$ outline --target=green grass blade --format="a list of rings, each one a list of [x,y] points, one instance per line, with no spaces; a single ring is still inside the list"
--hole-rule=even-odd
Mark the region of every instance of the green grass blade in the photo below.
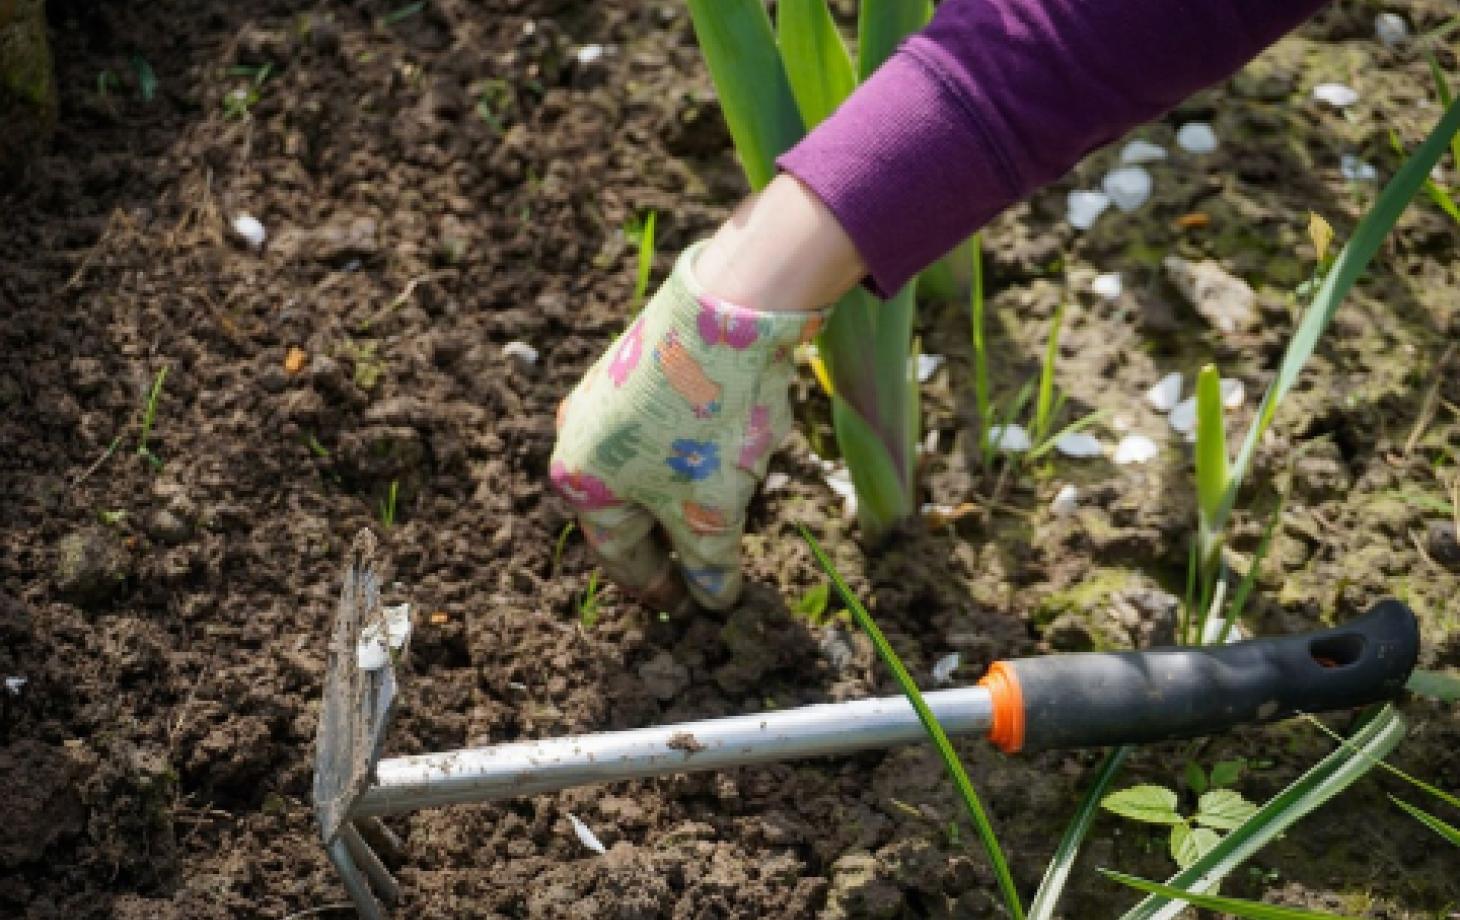
[[[1259,570],[1269,550],[1284,508],[1285,496],[1280,496],[1277,506],[1271,515],[1247,571],[1239,584],[1229,605],[1222,629],[1215,644],[1220,645],[1226,643],[1235,625],[1239,622],[1247,601],[1256,582]]]
[[[1460,847],[1460,830],[1429,813],[1391,795],[1390,799],[1415,818],[1455,846]]]
[[[1349,742],[1333,752],[1266,803],[1251,817],[1224,837],[1217,846],[1190,866],[1167,881],[1169,886],[1190,892],[1205,892],[1290,826],[1366,774],[1401,741],[1405,732],[1405,723],[1392,706],[1386,705],[1360,728]],[[1165,895],[1150,895],[1124,915],[1123,920],[1171,920],[1185,908]]]
[[[1078,807],[1046,869],[1044,876],[1029,909],[1029,920],[1050,920],[1078,855],[1080,847],[1099,809],[1100,802],[1132,749],[1129,745],[1111,749],[1102,763],[1093,781],[1084,794]]]
[[[1411,673],[1405,687],[1411,693],[1450,703],[1460,702],[1460,676],[1437,671],[1417,669]]]
[[[650,211],[644,223],[637,240],[637,259],[636,276],[633,300],[635,307],[642,303],[647,292],[656,248],[655,237],[657,218],[657,212]]]
[[[1216,523],[1222,526],[1235,501],[1236,495],[1262,435],[1270,425],[1279,405],[1293,385],[1339,306],[1365,270],[1392,227],[1424,182],[1460,126],[1460,105],[1452,103],[1426,139],[1389,182],[1331,266],[1291,340],[1275,378],[1267,391],[1230,472],[1228,485]]]
[[[764,187],[776,175],[775,158],[798,141],[805,132],[762,0],[689,0],[688,4],[695,33],[720,99],[721,107],[747,178],[753,190]]]
[[[975,828],[991,861],[1006,906],[1013,917],[1023,920],[1024,912],[1001,847],[975,790],[946,734],[929,708],[907,670],[883,635],[875,622],[846,583],[805,525],[798,525],[803,539],[860,627],[867,635],[913,707],[939,754],[966,806]]]
[[[1062,300],[1057,307],[1047,337],[1044,359],[1040,372],[1033,428],[1031,433],[1031,443],[1040,443],[1045,439],[1051,422],[1054,393],[1054,369],[1058,356],[1058,344],[1066,303]]]
[[[1454,100],[1449,84],[1437,58],[1432,51],[1426,51],[1426,58],[1434,82],[1441,107],[1447,109],[1453,104]],[[1455,167],[1460,170],[1460,134],[1451,137],[1450,144]]]
[[[932,6],[929,0],[861,0],[858,23],[858,51],[857,72],[859,81],[865,81],[892,53],[903,38],[924,26],[931,16]]]
[[[1099,409],[1071,422],[1050,435],[1042,442],[1035,444],[1028,453],[1029,459],[1034,460],[1043,456],[1055,447],[1059,439],[1067,435],[1077,433],[1097,423],[1110,415],[1112,410],[1106,409]]]
[[[781,0],[777,13],[777,30],[781,56],[805,127],[808,131],[826,118],[854,90],[856,79],[851,60],[824,0]]]
[[[1359,920],[1348,915],[1333,914],[1272,905],[1243,899],[1193,893],[1177,888],[1152,882],[1112,870],[1100,869],[1098,871],[1107,878],[1149,894],[1174,898],[1192,905],[1252,920]]]
[[[1374,760],[1373,765],[1382,769],[1394,776],[1427,793],[1433,797],[1455,808],[1460,810],[1460,798],[1436,787],[1382,760]],[[1308,720],[1325,734],[1344,747],[1352,748],[1352,742],[1343,738],[1315,717],[1308,715]]]
[[[971,333],[974,367],[974,392],[980,427],[980,436],[986,440],[992,417],[985,332],[985,299],[981,233],[975,233],[969,242],[971,269],[971,292],[970,297]]]

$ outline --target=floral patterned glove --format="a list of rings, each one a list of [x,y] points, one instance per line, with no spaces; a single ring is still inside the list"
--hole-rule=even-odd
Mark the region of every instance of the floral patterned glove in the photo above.
[[[786,434],[791,422],[788,395],[795,346],[816,334],[822,313],[753,311],[713,297],[699,288],[690,268],[702,243],[682,253],[670,278],[561,405],[558,415],[558,438],[549,469],[554,487],[575,507],[584,533],[608,575],[649,603],[667,607],[682,592],[668,553],[671,547],[692,597],[707,608],[723,609],[734,603],[741,589],[740,542],[748,502],[766,470],[770,452]]]

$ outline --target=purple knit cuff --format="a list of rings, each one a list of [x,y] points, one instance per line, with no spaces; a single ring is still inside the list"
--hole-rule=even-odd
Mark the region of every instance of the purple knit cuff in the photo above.
[[[808,186],[838,219],[869,269],[875,292],[885,298],[896,292],[916,274],[1010,204],[1019,193],[1016,182],[1000,162],[1000,153],[970,126],[978,124],[966,101],[945,84],[936,67],[924,62],[920,39],[914,36],[826,120],[776,162],[781,168]]]

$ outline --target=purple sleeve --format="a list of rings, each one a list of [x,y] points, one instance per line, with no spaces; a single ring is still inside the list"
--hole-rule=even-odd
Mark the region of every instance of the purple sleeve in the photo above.
[[[777,162],[811,188],[836,215],[867,264],[876,290],[885,296],[1005,208],[1062,175],[1088,151],[1161,114],[1197,90],[1226,77],[1324,4],[1325,0],[944,0],[929,26],[911,38],[831,116]]]

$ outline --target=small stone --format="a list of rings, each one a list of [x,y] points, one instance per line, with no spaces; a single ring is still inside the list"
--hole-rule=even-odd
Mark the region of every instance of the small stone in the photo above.
[[[1454,522],[1449,521],[1430,521],[1427,527],[1427,549],[1430,556],[1438,563],[1454,571],[1460,571],[1460,538],[1458,540]]]
[[[1177,132],[1176,139],[1179,146],[1185,151],[1195,154],[1207,154],[1215,151],[1218,145],[1218,139],[1210,124],[1203,122],[1190,122],[1182,126]]]
[[[171,510],[165,508],[154,511],[147,519],[146,526],[147,534],[154,539],[167,544],[175,545],[185,542],[191,535],[191,527],[185,520]]]
[[[68,599],[82,606],[95,606],[106,602],[119,590],[127,574],[124,556],[111,535],[95,529],[75,532],[63,538],[58,545],[55,578],[60,593]]]
[[[1073,432],[1061,435],[1056,439],[1055,448],[1059,453],[1072,458],[1086,458],[1102,456],[1104,452],[1104,445],[1097,437],[1081,432]]]
[[[956,651],[941,657],[932,667],[931,674],[935,684],[941,685],[950,683],[953,674],[961,663],[961,655]]]
[[[251,248],[257,250],[261,248],[266,240],[267,234],[265,229],[261,222],[248,213],[241,213],[232,220],[232,228],[235,234]]]
[[[1215,261],[1190,262],[1177,256],[1168,256],[1162,263],[1168,279],[1201,316],[1220,332],[1232,334],[1249,329],[1257,320],[1257,305],[1255,292],[1245,281],[1227,272]]]
[[[378,224],[374,219],[366,216],[340,218],[317,231],[312,236],[313,250],[311,254],[316,261],[342,265],[348,270],[352,261],[358,269],[360,260],[373,258],[379,253]]]
[[[28,681],[27,678],[20,676],[7,676],[4,680],[5,689],[12,695],[19,695]]]
[[[1021,453],[1029,450],[1032,445],[1031,439],[1027,431],[1023,426],[1017,424],[995,425],[989,431],[989,442],[994,449],[1012,453]]]
[[[1131,141],[1125,145],[1120,154],[1121,163],[1136,165],[1160,161],[1167,158],[1167,152],[1163,147],[1141,139]]]
[[[659,653],[638,669],[638,675],[643,682],[646,690],[658,699],[667,701],[675,698],[690,685],[690,675],[688,669],[676,660],[668,651]]]
[[[1120,297],[1123,289],[1122,278],[1119,272],[1099,274],[1093,281],[1091,287],[1092,292],[1108,300],[1114,300]]]
[[[1074,227],[1081,230],[1088,230],[1100,215],[1110,206],[1111,201],[1108,195],[1098,191],[1076,190],[1069,193],[1067,197],[1067,220]]]
[[[1158,455],[1159,449],[1153,440],[1143,435],[1137,434],[1128,435],[1119,442],[1112,457],[1114,463],[1119,465],[1138,464],[1144,464]]]
[[[1360,182],[1371,182],[1376,180],[1378,176],[1376,168],[1371,164],[1360,159],[1352,154],[1342,154],[1340,161],[1340,172],[1345,180]]]
[[[1170,412],[1180,400],[1183,381],[1183,375],[1179,372],[1171,372],[1146,391],[1145,399],[1152,407],[1161,412]]]
[[[1072,484],[1065,484],[1056,494],[1050,505],[1051,513],[1059,517],[1072,516],[1078,509],[1078,488]]]
[[[1103,190],[1113,204],[1122,211],[1128,213],[1135,211],[1150,198],[1153,187],[1153,180],[1148,170],[1140,166],[1126,166],[1108,172],[1102,182]]]
[[[1338,83],[1322,83],[1314,87],[1313,92],[1314,98],[1340,109],[1349,107],[1358,101],[1359,95],[1357,91],[1346,85]]]
[[[1378,40],[1387,47],[1392,48],[1404,43],[1409,38],[1409,29],[1406,20],[1397,14],[1390,12],[1377,14],[1375,21],[1375,33]]]
[[[855,650],[847,632],[838,627],[832,626],[825,629],[818,643],[818,651],[835,673],[843,672],[855,662]]]

